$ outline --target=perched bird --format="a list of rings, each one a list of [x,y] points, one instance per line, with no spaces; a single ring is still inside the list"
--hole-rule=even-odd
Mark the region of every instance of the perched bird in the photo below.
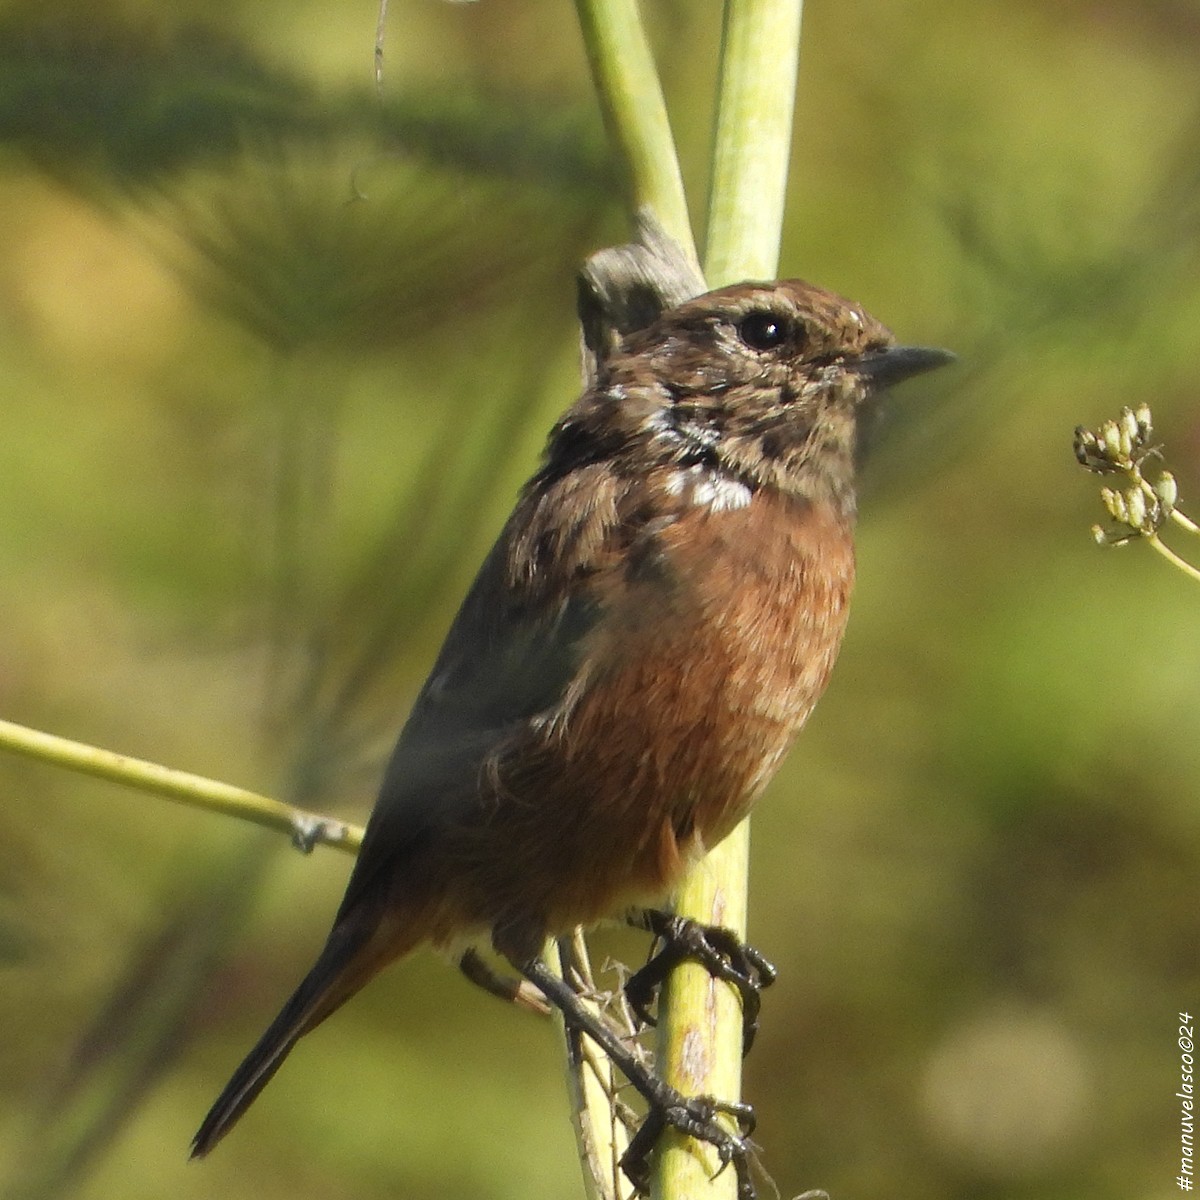
[[[425,942],[448,949],[481,938],[608,1050],[652,1106],[647,1128],[627,1166],[635,1177],[657,1130],[667,1123],[710,1142],[744,1174],[745,1141],[715,1119],[719,1102],[680,1096],[635,1061],[620,1040],[588,1014],[538,958],[545,938],[667,897],[685,871],[747,815],[826,686],[843,633],[854,576],[855,467],[863,421],[880,389],[950,360],[945,351],[897,346],[888,330],[853,303],[800,280],[728,286],[668,308],[641,328],[613,338],[582,397],[556,422],[537,470],[478,573],[394,749],[343,900],[317,962],[223,1091],[195,1136],[193,1155],[209,1152],[271,1078],[293,1046],[389,963]],[[469,952],[463,966],[490,986],[501,986]]]

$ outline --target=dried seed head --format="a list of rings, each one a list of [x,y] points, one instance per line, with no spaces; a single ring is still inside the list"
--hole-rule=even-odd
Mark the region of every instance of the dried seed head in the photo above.
[[[1122,446],[1122,439],[1120,427],[1116,421],[1108,420],[1101,425],[1098,431],[1098,438],[1103,447],[1107,460],[1115,465],[1128,457]]]
[[[1153,433],[1152,414],[1148,404],[1143,403],[1134,410],[1134,415],[1138,430],[1138,439],[1141,445],[1147,445]]]
[[[1122,410],[1119,423],[1122,448],[1126,456],[1130,456],[1135,448],[1139,438],[1139,427],[1137,419],[1133,411],[1127,407]]]
[[[1121,523],[1127,523],[1128,511],[1124,495],[1116,489],[1106,487],[1101,489],[1101,498],[1110,516],[1115,520]]]
[[[1148,508],[1145,492],[1139,487],[1131,487],[1124,495],[1126,511],[1125,523],[1135,529],[1142,530],[1152,528],[1152,524],[1148,524]]]
[[[1176,480],[1170,472],[1164,471],[1153,485],[1153,490],[1164,510],[1168,514],[1174,509],[1178,496],[1178,488]]]

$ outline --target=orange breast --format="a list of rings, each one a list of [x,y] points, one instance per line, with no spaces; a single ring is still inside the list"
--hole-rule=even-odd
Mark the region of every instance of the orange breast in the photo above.
[[[747,812],[825,687],[843,633],[854,570],[850,528],[833,514],[761,492],[746,507],[715,512],[697,505],[659,533],[661,555],[632,574],[596,581],[605,616],[591,637],[579,678],[556,720],[514,745],[496,767],[488,838],[494,850],[503,847],[503,862],[477,860],[478,901],[488,912],[540,916],[552,930],[595,920],[622,906],[664,895],[691,861],[725,836]]]

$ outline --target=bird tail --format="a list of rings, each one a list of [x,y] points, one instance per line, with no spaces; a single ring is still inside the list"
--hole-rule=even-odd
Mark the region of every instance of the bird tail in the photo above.
[[[333,930],[318,960],[236,1071],[209,1111],[192,1141],[191,1158],[205,1156],[223,1138],[271,1079],[297,1041],[355,994],[383,964],[380,955],[370,953],[371,929],[340,926]]]

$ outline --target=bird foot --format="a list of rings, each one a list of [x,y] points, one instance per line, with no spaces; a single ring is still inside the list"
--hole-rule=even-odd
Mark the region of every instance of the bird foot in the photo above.
[[[757,1192],[750,1171],[752,1151],[748,1140],[756,1126],[753,1107],[743,1103],[721,1101],[708,1096],[687,1097],[660,1083],[661,1095],[651,1102],[647,1116],[631,1140],[621,1160],[621,1167],[637,1191],[648,1195],[650,1178],[649,1157],[664,1129],[671,1128],[714,1147],[720,1162],[714,1178],[732,1164],[736,1173],[738,1200],[756,1200]],[[736,1124],[736,1132],[718,1118],[723,1115],[733,1117]]]
[[[628,923],[652,933],[661,944],[649,961],[625,982],[625,996],[633,1012],[643,1024],[654,1025],[656,1021],[650,1011],[657,990],[673,967],[685,960],[696,961],[705,967],[713,977],[725,980],[740,993],[743,1013],[743,1054],[748,1053],[757,1034],[762,990],[776,980],[777,970],[767,958],[728,929],[653,909],[645,909],[630,915]]]
[[[586,1006],[572,988],[537,956],[523,960],[512,958],[513,964],[562,1014],[568,1026],[584,1032],[597,1043],[647,1103],[647,1115],[621,1158],[621,1166],[638,1191],[646,1191],[649,1179],[648,1157],[665,1129],[671,1128],[713,1146],[721,1162],[717,1174],[732,1163],[737,1176],[738,1200],[756,1200],[756,1192],[750,1172],[752,1150],[748,1140],[755,1127],[755,1112],[748,1104],[718,1100],[708,1096],[686,1096],[662,1080],[642,1063],[624,1038]],[[724,1119],[733,1118],[734,1128]]]

